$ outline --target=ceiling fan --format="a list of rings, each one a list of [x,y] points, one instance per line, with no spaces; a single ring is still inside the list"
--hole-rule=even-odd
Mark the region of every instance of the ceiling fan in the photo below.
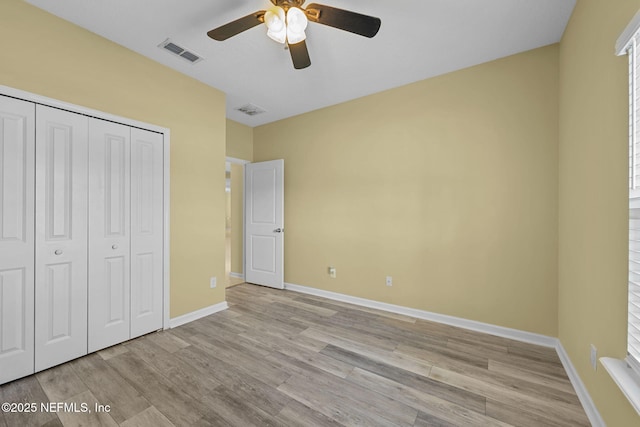
[[[328,6],[313,3],[304,8],[302,6],[306,0],[269,0],[275,5],[268,10],[261,10],[248,15],[209,31],[206,35],[215,40],[222,41],[263,23],[268,27],[267,35],[274,40],[288,46],[295,69],[302,69],[308,67],[311,63],[305,41],[306,37],[305,31],[308,21],[326,25],[370,38],[376,36],[382,21],[378,18]]]

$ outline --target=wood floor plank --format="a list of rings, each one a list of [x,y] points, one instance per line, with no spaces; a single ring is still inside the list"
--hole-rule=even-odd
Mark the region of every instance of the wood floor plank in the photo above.
[[[334,394],[331,390],[325,389],[310,381],[305,377],[294,375],[284,383],[278,387],[278,389],[301,403],[327,416],[344,425],[379,426],[389,426],[395,423],[376,414],[371,411],[371,405],[364,405],[358,404],[351,399],[343,396]],[[394,424],[397,425],[412,425],[417,415],[417,411],[410,423],[398,424]]]
[[[241,398],[223,385],[222,385],[211,394],[203,397],[203,401],[209,409],[205,414],[204,420],[213,417],[213,421],[222,418],[226,421],[226,425],[241,427],[245,427],[254,426],[258,427],[267,426],[279,426],[279,424],[268,414],[258,408],[254,407],[251,402]]]
[[[480,346],[472,342],[453,339],[449,339],[448,348],[462,353],[482,355],[483,357],[525,370],[529,370],[538,374],[545,373],[550,377],[563,381],[569,381],[565,371],[557,355],[554,361],[552,358],[543,359],[539,358],[534,355],[530,357],[525,354],[509,352],[510,345],[502,350],[489,349],[485,346]]]
[[[4,421],[8,427],[39,427],[50,422],[60,424],[58,417],[54,412],[40,411],[40,404],[49,402],[50,401],[34,375],[0,386],[0,403],[35,403],[37,407],[35,412],[4,412]]]
[[[460,367],[475,366],[484,369],[488,369],[488,359],[484,357],[473,355],[467,353],[457,352],[446,348],[426,347],[421,348],[417,346],[404,344],[400,344],[394,351],[395,354],[401,355],[423,361],[429,364],[444,367]]]
[[[303,297],[301,294],[297,294],[291,298],[312,304],[315,302],[326,308],[338,307],[335,311],[348,311],[356,310],[360,312],[373,314],[385,318],[402,321],[408,323],[416,323],[416,318],[408,316],[362,306],[356,306],[350,303],[334,300],[329,300],[323,297],[305,294]]]
[[[275,419],[284,426],[291,427],[307,427],[311,426],[324,427],[338,427],[343,425],[327,416],[293,399],[280,412]]]
[[[291,374],[305,375],[310,373],[317,374],[326,374],[341,378],[346,378],[349,373],[353,370],[353,366],[345,364],[337,360],[328,358],[322,354],[323,360],[314,356],[309,358],[305,358],[298,355],[294,357],[279,352],[275,352],[267,357],[268,360],[283,367],[287,367]]]
[[[175,355],[193,366],[203,376],[209,376],[214,378],[220,383],[240,397],[258,408],[271,415],[276,415],[292,400],[277,390],[247,373],[234,368],[233,364],[215,358],[201,349],[196,347],[188,347],[175,354]]]
[[[538,400],[541,402],[551,401],[559,404],[566,404],[573,407],[580,407],[579,401],[573,391],[563,391],[553,387],[549,387],[538,382],[531,382],[521,377],[516,377],[499,372],[486,369],[482,369],[472,365],[462,366],[458,364],[454,364],[448,367],[440,366],[437,368],[443,368],[448,371],[456,373],[490,386],[494,386],[507,392],[513,392],[517,394],[523,394],[534,400]]]
[[[131,352],[132,352],[147,365],[153,368],[169,381],[173,386],[185,391],[188,394],[194,398],[210,393],[218,387],[220,383],[210,376],[203,375],[191,365],[165,351],[155,344],[147,336],[141,339],[130,341],[127,346]]]
[[[284,344],[279,346],[278,350],[267,356],[269,360],[273,360],[285,369],[291,364],[292,359],[300,361],[304,363],[308,366],[312,366],[331,374],[339,377],[344,378],[353,370],[353,366],[315,351],[309,350],[291,345]]]
[[[177,351],[190,345],[190,344],[180,338],[169,331],[160,331],[147,335],[148,339],[164,350],[169,353],[173,353]]]
[[[303,374],[294,374],[289,384],[293,383],[297,380],[306,381],[308,385],[314,386],[318,390],[322,390],[328,393],[334,399],[338,399],[349,402],[358,407],[367,408],[371,415],[376,416],[380,419],[385,419],[397,425],[411,425],[417,415],[417,411],[414,411],[411,407],[388,396],[383,393],[379,393],[379,390],[361,386],[361,385],[327,373],[310,368]]]
[[[573,386],[568,378],[560,378],[545,373],[537,372],[532,369],[527,369],[519,366],[515,366],[502,362],[490,359],[488,369],[490,371],[520,379],[532,383],[554,388],[565,393],[571,394],[575,393]]]
[[[272,305],[275,310],[284,309],[291,312],[294,315],[307,315],[312,314],[324,317],[329,317],[337,314],[338,311],[294,299],[288,298],[284,301],[277,302]]]
[[[102,359],[107,360],[112,357],[114,357],[120,354],[127,352],[128,350],[125,344],[118,344],[99,351],[97,353]]]
[[[240,334],[241,337],[254,342],[264,348],[268,348],[272,352],[281,350],[282,346],[285,346],[289,348],[302,349],[314,352],[318,352],[327,346],[327,343],[299,334],[291,337],[280,337],[251,330]]]
[[[120,424],[121,427],[175,427],[163,414],[158,411],[155,407],[151,406],[143,411]]]
[[[555,349],[550,347],[545,347],[523,342],[519,342],[513,341],[508,347],[510,354],[520,355],[528,358],[561,365],[561,362]]]
[[[88,391],[88,387],[84,384],[73,369],[70,364],[62,364],[44,371],[40,372],[36,375],[37,380],[50,401],[57,402],[61,402],[66,400],[85,391]]]
[[[373,360],[393,366],[407,370],[414,373],[428,377],[431,369],[430,364],[402,354],[376,349],[375,347],[346,338],[344,338],[336,334],[324,332],[314,328],[309,328],[301,334],[321,341],[352,351],[370,358]]]
[[[458,373],[436,367],[432,367],[431,378],[457,387],[477,393],[495,401],[524,409],[541,417],[560,421],[569,425],[577,420],[589,424],[583,409],[579,406],[538,396],[532,396],[524,392],[520,392],[514,389],[490,383]]]
[[[214,357],[224,360],[233,361],[235,368],[254,377],[267,384],[276,387],[286,380],[291,375],[278,365],[268,361],[261,357],[257,357],[245,351],[240,351],[227,347],[225,343],[202,335],[197,335],[189,338],[189,342],[194,343]]]
[[[149,402],[103,359],[98,354],[92,354],[73,361],[69,363],[79,377],[101,404],[107,404],[112,408],[110,413],[116,422],[120,423],[146,409],[150,406]]]
[[[460,426],[485,426],[508,427],[508,425],[496,419],[486,416],[482,413],[466,409],[465,407],[457,405],[439,398],[432,395],[401,384],[356,367],[347,379],[360,385],[364,388],[375,389],[376,391],[405,404],[421,412],[431,414],[441,420]]]
[[[113,419],[107,410],[96,410],[99,403],[93,394],[88,390],[63,401],[71,405],[75,405],[75,408],[80,408],[73,411],[60,411],[57,414],[62,423],[66,427],[98,426],[111,427],[117,427],[118,425]],[[88,410],[85,412],[82,404],[87,405]]]
[[[334,358],[351,364],[364,370],[371,372],[398,383],[412,388],[480,413],[484,413],[486,398],[474,393],[451,386],[414,373],[406,370],[378,362],[358,354],[335,346],[330,345],[323,349],[322,353]]]
[[[307,325],[317,331],[318,331],[348,339],[352,341],[362,343],[377,348],[389,351],[393,351],[397,347],[398,343],[392,339],[387,337],[380,337],[353,327],[347,327],[339,323],[333,323],[327,324],[314,322],[304,318],[298,317],[292,317],[291,320],[298,323]]]
[[[414,424],[414,427],[459,427],[458,425],[442,420],[431,414],[424,413],[420,412],[418,415]]]
[[[361,313],[346,315],[343,313],[337,313],[336,315],[324,320],[324,324],[332,326],[340,326],[349,328],[380,339],[390,340],[398,344],[402,343],[415,345],[424,344],[435,346],[446,347],[447,343],[447,339],[442,337],[432,336],[421,329],[419,325],[385,318],[380,316],[374,317],[370,314],[365,317],[361,316]]]
[[[182,390],[176,387],[152,367],[148,365],[134,355],[129,352],[109,359],[107,363],[126,380],[168,419],[173,423],[179,426],[192,424],[200,419],[207,407]]]
[[[478,345],[499,346],[507,346],[512,345],[514,341],[503,337],[492,335],[455,326],[430,321],[422,319],[417,319],[416,324],[422,330],[430,335],[439,336],[445,338],[449,338],[453,337],[457,339],[468,341],[475,343]]]
[[[579,421],[574,422],[570,420],[565,420],[557,418],[545,416],[531,412],[525,408],[518,407],[491,399],[487,399],[487,414],[510,424],[516,427],[543,426],[553,427],[568,426],[589,426]]]

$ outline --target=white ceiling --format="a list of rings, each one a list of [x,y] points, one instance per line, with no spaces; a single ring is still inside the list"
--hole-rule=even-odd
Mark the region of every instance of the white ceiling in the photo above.
[[[521,52],[559,42],[577,0],[312,0],[328,5],[382,18],[380,33],[370,39],[315,23],[308,23],[307,43],[312,65],[304,70],[294,70],[288,51],[266,36],[266,29],[263,24],[220,43],[207,37],[207,31],[253,12],[269,8],[269,0],[26,0],[32,4],[226,93],[227,117],[250,126],[256,126]],[[198,63],[192,64],[156,46],[167,39],[206,58]],[[251,102],[267,111],[262,115],[248,116],[234,109]]]

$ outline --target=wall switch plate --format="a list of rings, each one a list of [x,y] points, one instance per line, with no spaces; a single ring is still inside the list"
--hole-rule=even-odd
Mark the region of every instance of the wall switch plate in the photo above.
[[[392,286],[393,284],[392,280],[392,276],[386,276],[386,286]]]
[[[592,344],[591,343],[590,350],[590,362],[592,367],[594,371],[597,370],[597,348]]]
[[[336,277],[336,269],[333,267],[328,267],[328,273],[330,277],[335,279]]]
[[[217,278],[215,277],[211,277],[210,282],[210,288],[216,288],[217,284]]]

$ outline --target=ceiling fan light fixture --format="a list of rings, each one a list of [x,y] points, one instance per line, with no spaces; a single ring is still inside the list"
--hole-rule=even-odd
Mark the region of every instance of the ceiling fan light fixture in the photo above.
[[[283,8],[277,6],[272,8],[265,12],[264,18],[264,22],[268,29],[267,34],[271,39],[279,43],[284,44],[286,40],[287,32],[287,28],[285,22],[285,13]]]
[[[300,9],[296,7],[291,7],[287,12],[286,18],[287,22],[287,39],[289,44],[295,44],[300,42],[306,39],[305,30],[308,24],[308,20],[304,12]]]

